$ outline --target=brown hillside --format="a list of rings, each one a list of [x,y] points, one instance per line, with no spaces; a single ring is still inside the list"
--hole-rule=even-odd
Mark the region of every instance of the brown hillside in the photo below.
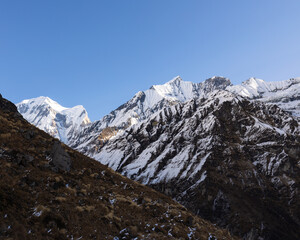
[[[156,239],[233,239],[227,231],[219,229],[210,223],[195,216],[170,198],[151,189],[126,178],[97,162],[69,148],[27,122],[17,112],[15,106],[0,96],[0,239]]]

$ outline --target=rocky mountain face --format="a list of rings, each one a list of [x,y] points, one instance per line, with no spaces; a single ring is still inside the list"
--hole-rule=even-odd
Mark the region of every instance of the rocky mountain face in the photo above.
[[[163,194],[157,192],[150,188],[128,179],[113,171],[109,168],[73,150],[47,134],[28,123],[18,112],[16,106],[0,96],[0,239],[57,239],[196,239],[233,239],[227,231],[218,228],[187,211],[184,207]]]
[[[82,128],[90,123],[86,110],[81,106],[76,106],[72,108],[67,108],[63,107],[56,102],[47,97],[40,97],[31,99],[25,100],[17,104],[18,111],[22,114],[24,118],[42,130],[48,133],[52,136],[62,141],[69,145],[71,137],[76,137],[79,132]]]
[[[195,83],[184,81],[178,76],[165,84],[161,85],[154,85],[148,90],[139,92],[130,100],[100,120],[93,123],[82,130],[79,135],[72,139],[70,146],[90,156],[94,157],[94,155],[102,145],[106,143],[110,138],[116,136],[117,133],[123,132],[123,130],[131,126],[148,118],[158,111],[167,106],[171,106],[180,102],[185,102],[192,99],[202,97],[214,90],[223,89],[231,85],[230,80],[222,77],[214,77],[207,80],[202,83]]]
[[[178,103],[205,97],[211,92],[215,90],[226,90],[247,98],[250,100],[259,100],[268,104],[276,104],[286,111],[290,112],[295,116],[300,116],[300,78],[295,78],[280,82],[266,82],[259,79],[251,78],[240,85],[233,86],[228,78],[220,77],[213,77],[201,83],[195,83],[183,81],[180,77],[177,77],[163,85],[155,85],[143,92],[139,92],[129,101],[100,120],[82,129],[76,136],[71,138],[69,144],[72,148],[76,149],[85,154],[92,157],[97,158],[96,154],[99,150],[110,138],[114,138],[117,134],[121,134],[124,130],[131,126],[147,119],[157,112],[165,107],[171,106]]]
[[[258,101],[251,101],[227,91],[214,91],[203,98],[197,99],[167,107],[156,113],[147,120],[135,125],[108,142],[94,155],[96,159],[124,175],[148,185],[170,196],[187,207],[195,213],[228,229],[233,233],[245,239],[300,239],[300,197],[299,193],[300,173],[300,132],[299,121],[277,106],[263,103]]]

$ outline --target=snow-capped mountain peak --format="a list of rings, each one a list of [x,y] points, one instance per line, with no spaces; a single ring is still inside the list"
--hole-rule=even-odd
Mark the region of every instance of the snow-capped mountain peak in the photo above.
[[[191,99],[197,97],[207,94],[209,92],[216,90],[224,90],[228,86],[232,85],[229,79],[224,77],[216,76],[208,79],[201,83],[195,83],[188,81],[183,81],[179,75],[163,85],[154,85],[147,91],[151,90],[155,90],[161,97],[173,101],[178,101],[183,102]]]
[[[133,98],[100,120],[93,123],[93,124],[82,130],[78,138],[73,141],[71,146],[88,154],[92,155],[96,149],[88,147],[90,146],[94,146],[98,144],[102,145],[104,140],[108,138],[106,133],[103,140],[100,136],[102,131],[107,128],[114,128],[107,131],[114,136],[116,131],[122,130],[146,119],[166,106],[171,106],[180,102],[185,102],[192,99],[204,97],[205,95],[214,90],[224,90],[227,86],[231,85],[230,80],[222,77],[216,77],[209,79],[202,83],[195,83],[187,81],[183,81],[179,75],[166,83],[161,85],[154,85],[147,90],[138,92]],[[90,134],[88,140],[85,140],[87,133]]]
[[[148,90],[147,91],[155,90],[162,98],[165,98],[172,101],[184,101],[189,99],[193,97],[193,88],[194,90],[196,84],[187,81],[183,81],[180,76],[178,76],[163,85],[154,85]]]
[[[95,154],[99,145],[101,145],[119,132],[150,117],[161,109],[181,102],[185,102],[194,99],[204,98],[210,93],[215,90],[225,90],[250,99],[257,99],[267,103],[275,103],[285,110],[289,111],[295,115],[300,117],[300,78],[293,78],[285,81],[277,82],[267,82],[258,78],[250,78],[241,84],[233,86],[228,78],[218,76],[214,76],[199,83],[195,83],[183,80],[178,76],[161,85],[154,85],[147,90],[136,93],[133,98],[99,120],[91,124],[86,112],[82,106],[78,106],[71,108],[66,108],[47,97],[41,97],[33,99],[25,100],[17,105],[20,112],[30,122],[73,147],[91,156]],[[101,133],[106,128],[105,134]]]
[[[251,89],[254,94],[257,94],[262,93],[267,91],[271,91],[270,86],[268,83],[261,79],[256,78],[252,77],[242,83],[242,86],[246,86],[244,87]]]
[[[183,81],[181,77],[179,75],[170,80],[166,83],[165,84],[177,83],[181,81]]]
[[[28,106],[30,105],[33,106],[47,105],[53,109],[54,110],[59,112],[64,110],[67,109],[48,97],[42,96],[36,98],[23,100],[19,105]]]
[[[79,105],[71,108],[67,108],[62,106],[53,100],[48,97],[41,96],[36,98],[23,100],[21,103],[16,104],[19,112],[23,115],[23,117],[36,126],[45,131],[64,142],[68,144],[68,141],[71,137],[71,135],[76,134],[80,129],[82,127],[90,123],[87,112],[82,105]]]
[[[242,83],[241,85],[229,86],[225,89],[232,92],[234,92],[250,99],[258,99],[264,102],[269,103],[275,103],[282,108],[290,112],[296,116],[300,116],[300,78],[292,78],[288,80],[273,82],[267,82],[261,79],[255,78],[250,78]]]

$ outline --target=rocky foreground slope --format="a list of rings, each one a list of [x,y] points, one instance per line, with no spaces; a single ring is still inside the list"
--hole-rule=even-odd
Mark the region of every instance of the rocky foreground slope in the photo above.
[[[94,157],[100,161],[124,175],[148,185],[172,197],[197,214],[216,223],[220,226],[228,228],[231,232],[245,239],[300,239],[300,196],[299,192],[300,176],[300,129],[298,120],[275,105],[269,105],[256,101],[251,101],[227,91],[216,91],[209,94],[204,98],[174,105],[163,109],[155,114],[149,119],[133,126],[104,145]]]
[[[227,231],[222,230],[192,214],[179,204],[170,198],[147,187],[121,176],[105,166],[69,148],[44,132],[29,124],[17,111],[15,106],[0,96],[0,239],[156,239],[232,239]]]

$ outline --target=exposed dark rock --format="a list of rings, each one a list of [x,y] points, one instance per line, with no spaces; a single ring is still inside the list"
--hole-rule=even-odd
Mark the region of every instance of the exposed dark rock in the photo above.
[[[70,157],[69,155],[64,149],[61,145],[61,143],[57,141],[55,141],[50,154],[52,160],[51,162],[54,166],[54,170],[57,170],[70,171],[72,162]]]
[[[4,111],[12,112],[17,113],[18,111],[17,112],[17,108],[14,104],[7,100],[1,97],[3,96],[0,94],[0,109],[2,109]]]
[[[214,199],[212,208],[213,214],[213,219],[221,226],[225,226],[229,219],[226,219],[226,217],[230,215],[230,204],[228,199],[224,193],[220,190],[219,191],[215,199]]]
[[[227,86],[228,86],[232,85],[230,80],[228,78],[216,76],[211,78],[210,78],[206,80],[202,83],[202,86],[205,92],[210,92],[214,90],[225,90]]]
[[[28,140],[32,139],[34,137],[35,133],[33,129],[29,129],[31,130],[24,131],[23,135],[25,139],[26,138]]]

